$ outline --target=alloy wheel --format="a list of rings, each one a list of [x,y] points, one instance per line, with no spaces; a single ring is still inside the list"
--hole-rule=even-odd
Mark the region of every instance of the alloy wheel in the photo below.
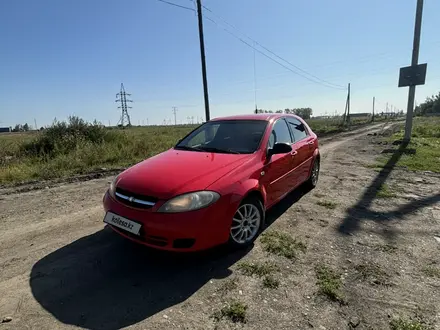
[[[239,207],[234,216],[230,232],[232,238],[236,243],[241,244],[245,244],[253,240],[258,232],[260,226],[261,220],[261,215],[259,210],[256,205],[252,204],[244,204]]]

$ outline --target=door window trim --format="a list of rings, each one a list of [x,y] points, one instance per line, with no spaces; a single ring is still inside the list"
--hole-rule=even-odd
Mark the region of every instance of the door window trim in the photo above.
[[[292,134],[292,132],[289,126],[289,124],[286,119],[286,117],[281,117],[274,121],[274,122],[270,131],[269,138],[267,142],[266,149],[266,154],[269,149],[269,145],[270,139],[271,136],[275,126],[278,121],[283,120],[284,120],[285,124],[286,124],[291,138],[291,142],[288,144],[293,145],[295,142],[294,137]]]
[[[294,141],[293,144],[295,144],[304,140],[310,137],[311,135],[307,127],[304,123],[304,122],[296,118],[291,118],[287,117],[286,120],[289,130],[291,134],[292,140]],[[293,128],[292,130],[291,125],[295,125],[294,123],[290,123],[289,120],[295,120],[297,121],[304,126],[306,134],[306,136],[300,140],[296,141],[294,137]]]

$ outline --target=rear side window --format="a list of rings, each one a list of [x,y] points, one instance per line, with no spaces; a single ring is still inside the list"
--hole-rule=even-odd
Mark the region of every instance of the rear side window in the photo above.
[[[288,121],[290,127],[294,137],[295,142],[301,141],[301,140],[305,139],[308,135],[307,129],[306,128],[304,124],[298,120],[293,118],[289,118]]]
[[[286,122],[284,119],[279,119],[275,124],[271,133],[268,144],[269,148],[273,147],[275,143],[292,143],[292,138],[290,133]]]

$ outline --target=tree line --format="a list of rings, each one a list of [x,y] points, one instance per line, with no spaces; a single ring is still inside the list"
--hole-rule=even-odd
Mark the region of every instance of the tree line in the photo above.
[[[436,95],[434,95],[426,98],[425,102],[422,103],[418,105],[415,109],[415,115],[418,116],[423,116],[427,115],[434,114],[440,115],[440,92]]]
[[[270,110],[256,109],[255,113],[279,113],[294,114],[304,119],[310,119],[314,111],[310,108],[295,108],[289,109],[287,108],[283,110],[274,110],[276,111]]]

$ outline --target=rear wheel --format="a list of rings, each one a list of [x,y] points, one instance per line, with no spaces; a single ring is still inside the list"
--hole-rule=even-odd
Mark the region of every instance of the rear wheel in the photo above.
[[[311,189],[315,188],[318,182],[320,167],[320,160],[319,158],[315,158],[313,162],[310,176],[307,182],[306,183],[307,186]]]
[[[256,239],[264,221],[264,213],[262,205],[258,198],[251,197],[245,199],[240,205],[234,215],[233,218],[230,230],[229,244],[236,247],[245,247],[251,245]]]

